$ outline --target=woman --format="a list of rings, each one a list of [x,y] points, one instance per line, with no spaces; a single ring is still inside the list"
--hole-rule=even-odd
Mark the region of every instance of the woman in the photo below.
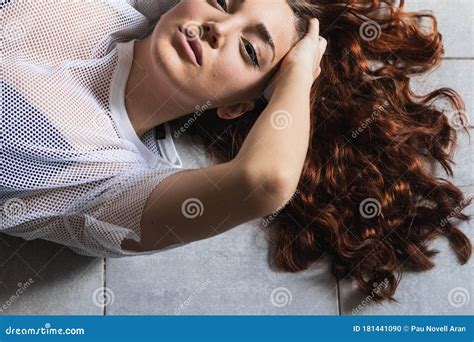
[[[299,272],[325,254],[331,255],[335,276],[355,278],[360,288],[369,293],[374,283],[388,282],[388,286],[376,292],[376,299],[392,299],[398,280],[396,276],[406,266],[419,270],[431,268],[433,252],[425,243],[442,234],[450,239],[461,262],[469,260],[471,243],[452,221],[446,219],[451,214],[462,220],[469,219],[461,212],[470,202],[455,185],[430,175],[423,162],[437,160],[450,175],[450,150],[455,144],[456,132],[432,101],[446,97],[456,111],[463,111],[462,99],[451,89],[440,89],[420,98],[410,92],[409,77],[430,70],[438,64],[443,51],[435,20],[432,32],[423,33],[420,20],[432,16],[406,12],[393,1],[315,1],[183,0],[163,14],[150,35],[134,40],[92,48],[89,32],[82,45],[92,56],[117,69],[110,78],[110,112],[90,124],[94,111],[89,111],[88,122],[79,119],[66,142],[55,131],[55,153],[67,143],[74,146],[57,164],[63,166],[51,177],[52,166],[45,167],[44,154],[32,159],[49,171],[49,178],[37,180],[28,187],[12,182],[2,184],[2,199],[19,198],[26,208],[42,208],[51,203],[51,191],[63,210],[32,218],[23,211],[22,220],[9,215],[5,232],[29,238],[39,237],[66,244],[82,254],[116,256],[152,253],[216,235],[247,221],[279,213],[274,222],[279,234],[275,260],[280,269]],[[143,140],[156,126],[185,116],[206,102],[213,107],[191,128],[202,137],[218,163],[203,169],[183,170],[175,154],[166,156],[173,146],[163,146],[161,159]],[[107,33],[121,39],[131,30],[122,29]],[[20,53],[13,54],[18,73],[23,72]],[[18,146],[10,147],[10,156],[18,156]],[[263,93],[268,102],[262,109],[260,98]],[[73,75],[70,63],[61,67]],[[87,140],[76,133],[88,131]],[[97,99],[104,92],[90,91]],[[64,54],[63,59],[69,61],[72,55]],[[106,63],[107,56],[116,64]]]

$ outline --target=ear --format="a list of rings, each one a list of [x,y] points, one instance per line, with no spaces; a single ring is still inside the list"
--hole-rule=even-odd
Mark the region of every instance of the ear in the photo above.
[[[246,113],[247,112],[252,110],[255,106],[255,102],[245,102],[247,103],[242,103],[231,106],[224,107],[220,107],[217,109],[217,113],[220,118],[223,119],[229,120],[234,119]]]

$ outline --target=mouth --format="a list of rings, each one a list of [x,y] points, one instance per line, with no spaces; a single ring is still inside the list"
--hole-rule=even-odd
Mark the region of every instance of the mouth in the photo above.
[[[183,29],[180,25],[178,28],[178,34],[181,46],[192,62],[198,66],[202,66],[203,57],[203,53],[202,44],[199,37],[196,37],[190,40],[184,31],[183,33]]]

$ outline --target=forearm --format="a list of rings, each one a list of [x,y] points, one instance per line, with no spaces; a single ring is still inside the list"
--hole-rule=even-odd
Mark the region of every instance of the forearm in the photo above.
[[[312,80],[300,72],[289,72],[276,86],[272,97],[266,108],[261,114],[255,123],[244,142],[235,160],[244,165],[257,174],[274,176],[290,184],[290,190],[295,190],[300,177],[308,149],[310,129],[310,93]]]

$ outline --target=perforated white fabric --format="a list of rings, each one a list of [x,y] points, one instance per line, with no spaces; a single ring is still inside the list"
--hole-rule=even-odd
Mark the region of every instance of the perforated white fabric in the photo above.
[[[170,126],[166,123],[166,139],[155,141],[152,129],[139,140],[129,120],[124,103],[124,92],[133,58],[133,46],[175,1],[151,1],[143,0],[81,1],[1,0],[2,17],[1,78],[2,102],[2,131],[0,201],[2,209],[1,232],[29,239],[41,238],[66,245],[79,254],[94,256],[119,256],[154,253],[150,252],[138,253],[121,250],[120,244],[125,237],[140,241],[140,220],[144,205],[151,192],[165,177],[184,169],[171,138]]]

